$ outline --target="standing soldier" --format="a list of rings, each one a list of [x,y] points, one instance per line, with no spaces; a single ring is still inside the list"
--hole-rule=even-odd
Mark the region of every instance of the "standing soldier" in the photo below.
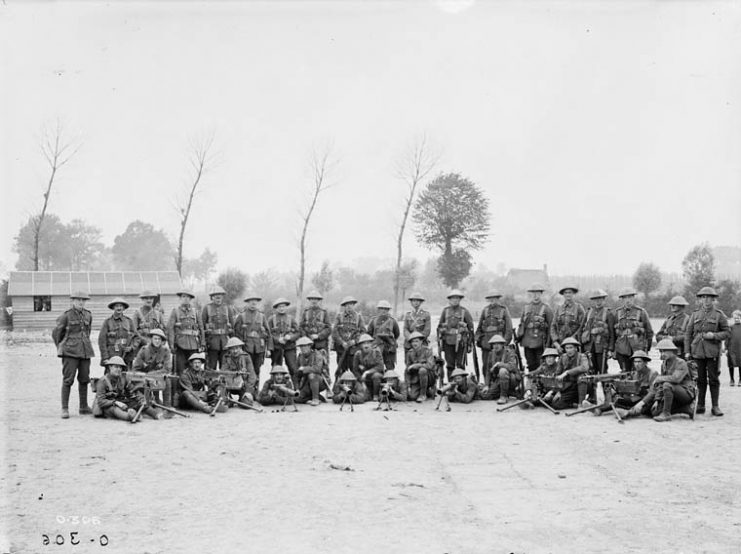
[[[649,317],[645,309],[635,305],[636,290],[627,287],[620,292],[619,297],[623,302],[622,306],[617,309],[614,331],[615,339],[615,355],[622,371],[627,372],[632,371],[632,354],[639,349],[648,354],[652,345],[653,332]]]
[[[87,387],[90,380],[90,359],[95,355],[90,339],[92,320],[92,313],[84,307],[86,301],[90,299],[89,294],[82,292],[76,292],[71,295],[72,307],[59,316],[52,336],[56,347],[58,357],[62,358],[62,372],[63,378],[61,391],[62,419],[69,418],[68,404],[72,385],[77,375],[79,396],[79,413],[83,415],[93,413],[87,402]]]
[[[389,302],[382,300],[377,303],[377,308],[378,314],[370,320],[367,329],[367,333],[373,337],[375,343],[381,351],[383,356],[385,368],[392,371],[396,366],[397,354],[397,342],[400,335],[400,330],[397,322],[390,314],[391,306]]]
[[[273,366],[285,364],[294,383],[298,390],[298,377],[296,373],[297,368],[296,351],[296,341],[299,336],[298,325],[296,321],[287,311],[290,302],[284,298],[278,298],[273,304],[274,311],[272,315],[268,320],[268,327],[270,331],[272,339],[271,362]]]
[[[411,348],[406,351],[405,362],[405,381],[408,385],[408,393],[409,399],[420,403],[425,400],[430,392],[433,397],[436,384],[435,380],[436,376],[434,372],[435,368],[434,354],[430,348],[424,344],[425,337],[422,333],[415,331],[409,337]]]
[[[150,332],[154,329],[159,329],[164,330],[165,326],[160,311],[154,308],[154,302],[157,295],[153,291],[145,290],[138,296],[144,303],[134,312],[133,319],[138,338],[137,350],[149,343]]]
[[[736,310],[732,311],[733,325],[729,327],[729,338],[726,339],[725,346],[730,377],[730,387],[737,385],[734,379],[734,369],[739,367],[739,386],[741,386],[741,310]]]
[[[318,292],[312,291],[306,297],[309,302],[309,306],[303,309],[300,319],[299,327],[301,335],[311,339],[315,350],[322,350],[328,353],[328,340],[332,331],[328,311],[320,306],[323,296]]]
[[[553,311],[542,300],[542,295],[545,289],[541,284],[535,284],[528,289],[531,300],[524,308],[517,331],[517,342],[523,346],[528,370],[533,371],[539,367],[543,351],[548,346],[550,329],[553,318]]]
[[[513,329],[510,313],[507,307],[500,303],[502,293],[498,291],[492,291],[484,298],[489,302],[482,311],[475,335],[475,341],[482,351],[482,366],[485,372],[488,367],[488,360],[491,350],[490,339],[495,335],[501,335],[508,344],[512,341]]]
[[[671,313],[662,325],[656,336],[657,342],[667,338],[673,340],[678,349],[678,357],[684,358],[684,342],[689,315],[684,311],[689,302],[682,296],[674,296],[669,302]]]
[[[701,303],[701,307],[690,315],[685,334],[684,349],[686,359],[695,361],[697,365],[698,377],[697,382],[698,388],[697,413],[705,413],[705,396],[709,385],[712,407],[711,412],[713,416],[722,416],[723,413],[719,407],[719,390],[720,386],[719,377],[720,371],[719,362],[721,345],[730,335],[727,317],[723,312],[715,308],[713,304],[718,295],[712,287],[703,287],[696,295]]]
[[[507,346],[507,342],[505,338],[497,334],[489,339],[490,354],[487,359],[488,365],[484,366],[484,385],[481,392],[481,399],[486,400],[498,399],[498,404],[506,404],[511,391],[516,389],[521,380],[520,373],[515,355]]]
[[[362,382],[367,388],[369,394],[375,402],[377,401],[385,368],[381,351],[373,342],[373,338],[367,334],[362,334],[357,340],[360,349],[354,355],[352,365],[352,370],[358,380]]]
[[[579,331],[584,323],[586,313],[584,307],[573,299],[578,292],[578,288],[574,286],[568,286],[561,289],[559,292],[564,298],[564,303],[556,309],[550,329],[552,345],[556,348],[559,353],[563,352],[561,345],[562,341],[570,337],[578,340]]]
[[[192,307],[191,302],[196,296],[190,291],[181,290],[177,294],[181,304],[172,310],[167,324],[169,345],[174,350],[175,370],[179,376],[187,366],[192,355],[202,351],[205,341],[204,330],[201,315]]]
[[[442,310],[437,329],[438,345],[443,347],[439,355],[444,355],[449,381],[453,370],[457,367],[465,368],[468,350],[473,346],[474,328],[473,320],[469,311],[459,304],[464,297],[461,291],[455,289],[446,296],[450,304]]]
[[[608,293],[598,288],[590,296],[592,304],[587,313],[581,331],[581,340],[583,351],[591,361],[594,373],[604,373],[607,366],[606,356],[614,350],[615,338],[614,334],[615,322],[615,316],[611,309],[604,305]]]
[[[333,346],[337,356],[337,375],[341,374],[344,370],[353,369],[353,360],[358,348],[357,340],[361,334],[365,333],[365,326],[362,315],[354,310],[357,301],[353,296],[346,296],[340,303],[341,310],[336,315],[332,333],[333,341]]]
[[[101,357],[101,365],[105,367],[105,363],[111,356],[118,356],[124,359],[127,367],[131,367],[135,353],[134,347],[137,337],[134,321],[123,313],[130,306],[127,302],[118,296],[108,304],[108,308],[113,310],[113,314],[104,321],[100,330],[98,340]]]
[[[244,342],[244,350],[250,357],[259,381],[260,370],[264,362],[266,355],[272,348],[272,341],[266,318],[259,308],[259,304],[262,299],[258,295],[250,294],[244,300],[247,306],[237,317],[234,324],[234,334]]]
[[[421,308],[424,298],[420,293],[416,292],[410,295],[409,300],[413,309],[405,313],[403,326],[404,340],[404,347],[406,351],[412,348],[410,341],[410,336],[416,332],[422,334],[425,345],[428,343],[429,336],[431,332],[431,313]]]
[[[233,308],[224,302],[226,292],[221,286],[216,286],[209,294],[211,301],[202,309],[202,319],[205,331],[207,359],[207,368],[217,370],[217,364],[221,367],[221,360],[226,350],[226,344],[233,331],[235,314]]]
[[[310,338],[302,337],[295,342],[299,350],[297,358],[298,367],[296,380],[298,384],[296,388],[300,394],[296,401],[299,403],[307,403],[312,406],[318,406],[320,403],[320,392],[328,389],[328,382],[326,373],[327,367],[327,362],[324,356],[324,352],[313,349],[313,344]]]

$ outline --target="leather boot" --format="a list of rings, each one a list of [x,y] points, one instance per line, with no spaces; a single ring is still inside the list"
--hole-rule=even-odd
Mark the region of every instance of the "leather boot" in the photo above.
[[[80,415],[88,415],[93,413],[89,406],[87,398],[88,396],[88,384],[78,383],[79,401],[79,411]]]
[[[63,384],[61,390],[61,403],[62,405],[61,418],[65,419],[69,418],[69,412],[68,408],[69,400],[71,390],[71,386]]]
[[[696,401],[697,401],[697,413],[701,414],[705,413],[705,401],[707,388],[707,384],[702,384],[698,383],[698,393]]]
[[[723,416],[723,412],[719,409],[719,384],[712,384],[709,386],[712,405],[711,414],[714,416]]]

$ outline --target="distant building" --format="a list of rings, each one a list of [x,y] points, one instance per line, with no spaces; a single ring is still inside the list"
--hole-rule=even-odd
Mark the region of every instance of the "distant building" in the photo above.
[[[141,302],[138,295],[145,290],[149,290],[160,296],[155,301],[160,303],[166,318],[179,301],[175,293],[182,287],[177,271],[107,272],[29,271],[10,272],[8,295],[12,302],[13,330],[49,330],[54,328],[57,317],[71,306],[70,294],[77,291],[87,292],[91,298],[85,305],[93,314],[93,330],[99,329],[104,319],[110,315],[111,311],[106,305],[115,297],[122,297],[132,306],[126,312],[129,316]]]
[[[509,270],[506,276],[507,287],[517,290],[526,290],[532,285],[537,283],[542,284],[548,291],[550,288],[550,282],[547,269],[547,264],[544,264],[542,269],[525,269],[513,268]]]

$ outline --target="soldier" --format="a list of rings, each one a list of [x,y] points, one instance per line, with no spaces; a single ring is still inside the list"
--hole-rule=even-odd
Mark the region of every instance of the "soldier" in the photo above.
[[[306,337],[301,337],[295,342],[299,350],[297,361],[297,377],[299,396],[296,401],[299,403],[307,403],[312,406],[318,406],[320,403],[320,392],[328,389],[328,366],[323,351],[313,349],[313,341]]]
[[[481,392],[481,400],[488,400],[498,399],[498,404],[507,404],[510,391],[514,391],[521,381],[521,376],[514,353],[507,346],[507,341],[503,336],[496,334],[489,339],[489,345],[490,353],[488,357],[489,365],[484,367],[484,385]]]
[[[479,398],[479,390],[475,378],[467,373],[463,368],[456,368],[451,375],[451,382],[440,392],[447,396],[448,402],[459,402],[467,404],[478,398]]]
[[[562,341],[569,337],[578,340],[579,331],[584,323],[586,313],[584,307],[573,299],[578,292],[577,286],[568,286],[560,289],[559,293],[564,297],[564,303],[557,308],[554,314],[550,329],[550,333],[552,344],[560,354],[564,351],[561,347]]]
[[[259,403],[266,406],[276,404],[285,404],[299,395],[299,392],[294,389],[292,381],[288,378],[289,374],[285,367],[279,365],[271,367],[270,376],[263,386],[258,397]]]
[[[310,305],[302,310],[299,327],[301,335],[307,337],[313,341],[314,350],[322,350],[328,353],[328,340],[332,331],[328,311],[320,306],[323,296],[318,292],[312,291],[306,297]]]
[[[196,296],[190,291],[180,290],[177,295],[181,304],[172,310],[167,324],[168,336],[168,343],[173,351],[175,360],[174,364],[176,372],[179,376],[188,365],[190,357],[197,352],[201,352],[204,346],[205,339],[203,323],[200,314],[192,307],[191,302]]]
[[[678,349],[678,357],[684,357],[684,340],[689,316],[684,310],[688,303],[683,296],[674,296],[669,302],[671,313],[662,325],[656,336],[657,342],[667,338],[673,340]]]
[[[89,294],[82,292],[75,292],[70,296],[72,307],[58,317],[52,337],[57,348],[57,356],[62,358],[62,373],[61,402],[62,406],[61,415],[62,419],[69,418],[68,404],[72,385],[77,375],[79,398],[79,411],[80,415],[92,414],[87,402],[87,387],[90,380],[90,359],[95,355],[90,339],[92,320],[92,313],[85,308],[85,302],[90,299]]]
[[[149,290],[145,290],[139,296],[143,303],[134,313],[132,317],[138,338],[136,348],[137,350],[148,344],[151,330],[156,329],[164,330],[165,327],[160,310],[154,308],[154,302],[157,296],[155,293]]]
[[[363,404],[366,400],[367,390],[361,381],[357,380],[351,371],[347,370],[336,380],[333,389],[333,395],[332,399],[335,404],[341,404],[347,400],[352,404]]]
[[[632,355],[633,363],[633,371],[628,380],[638,381],[640,388],[636,394],[638,398],[631,398],[619,394],[614,403],[620,408],[631,408],[637,403],[636,401],[644,398],[651,390],[658,373],[647,365],[651,360],[649,356],[644,352],[639,350]],[[627,409],[618,410],[618,414],[622,418],[630,416]]]
[[[540,364],[543,351],[548,346],[550,329],[553,318],[553,311],[542,300],[542,295],[545,289],[541,284],[534,284],[528,290],[531,300],[524,308],[516,334],[518,343],[523,345],[527,367],[529,371],[534,371]]]
[[[698,378],[697,382],[698,388],[697,413],[704,414],[706,393],[709,384],[712,405],[711,412],[713,416],[722,416],[723,413],[719,407],[720,372],[719,361],[721,345],[730,335],[727,317],[723,312],[715,308],[713,304],[718,295],[712,287],[703,287],[696,295],[701,304],[700,308],[692,313],[687,324],[684,343],[685,358],[694,360],[697,365]]]
[[[590,296],[592,304],[588,311],[581,329],[581,340],[583,351],[590,359],[594,373],[605,373],[607,366],[607,355],[614,350],[615,338],[614,334],[615,322],[615,316],[611,309],[604,305],[608,293],[598,288]]]
[[[563,382],[563,388],[558,392],[549,391],[544,400],[555,409],[558,410],[569,408],[583,400],[580,396],[578,384],[578,379],[580,375],[588,373],[589,369],[589,364],[586,356],[578,351],[579,344],[577,340],[571,337],[567,337],[561,344],[564,352],[559,358],[556,374],[556,379]]]
[[[299,336],[298,325],[296,321],[287,311],[290,302],[284,298],[278,298],[273,304],[274,313],[268,319],[268,327],[270,331],[272,339],[271,362],[272,366],[285,364],[287,367],[296,389],[298,389],[298,378],[296,374],[297,367],[296,354],[296,341]]]
[[[407,383],[409,400],[411,400],[421,403],[429,396],[433,398],[436,384],[435,365],[434,355],[431,349],[424,344],[425,337],[422,333],[415,331],[409,335],[408,340],[411,345],[410,349],[406,351],[405,362],[405,383]]]
[[[379,400],[385,400],[403,402],[407,401],[408,395],[407,384],[401,382],[399,374],[393,370],[386,370],[383,374],[383,380],[384,382],[379,392]]]
[[[241,380],[241,387],[239,390],[239,401],[246,404],[252,404],[257,396],[258,379],[253,366],[251,357],[243,351],[244,342],[236,337],[230,337],[225,344],[225,352],[221,360],[220,367],[222,371],[237,372],[241,374],[235,384],[235,391]]]
[[[352,369],[354,357],[358,350],[357,340],[360,335],[365,333],[365,326],[362,315],[354,310],[357,300],[351,296],[346,296],[340,303],[341,310],[336,315],[332,333],[334,350],[336,351],[337,361],[337,373],[338,375],[345,370]]]
[[[224,302],[226,292],[221,286],[216,286],[209,294],[211,301],[204,306],[201,317],[205,332],[207,360],[207,368],[216,370],[218,364],[220,368],[221,360],[226,351],[226,343],[233,334],[235,310]]]
[[[626,413],[623,409],[617,413],[623,417],[630,417],[640,415],[653,416],[654,420],[660,422],[670,421],[672,413],[684,413],[693,418],[692,402],[695,397],[695,389],[692,375],[687,363],[676,355],[678,350],[672,339],[664,339],[658,343],[657,347],[660,352],[662,361],[661,375],[655,378],[649,393]]]
[[[554,378],[558,371],[558,351],[554,348],[546,348],[541,358],[541,363],[537,369],[529,372],[525,377],[525,397],[531,399],[520,406],[525,409],[532,408],[541,405],[538,403],[534,403],[532,399],[537,396],[543,396],[548,397],[550,394],[549,400],[552,400],[557,391],[553,390],[544,390],[541,383],[534,377],[542,375]]]
[[[108,304],[108,308],[113,310],[113,314],[104,321],[99,332],[98,341],[101,357],[101,366],[105,366],[108,359],[113,356],[121,356],[130,368],[135,354],[135,342],[138,338],[133,320],[123,313],[130,306],[124,299],[117,297]]]
[[[396,320],[390,314],[391,306],[389,302],[382,300],[377,303],[377,308],[378,314],[370,320],[366,332],[374,338],[374,342],[382,352],[385,368],[393,370],[395,368],[397,357],[397,342],[400,335],[400,330]]]
[[[461,291],[455,289],[446,296],[450,304],[442,310],[437,329],[438,344],[442,348],[438,355],[444,355],[449,380],[452,372],[456,367],[465,367],[468,351],[473,347],[474,327],[472,316],[468,310],[459,304],[464,297]]]
[[[125,362],[120,356],[111,356],[105,362],[106,370],[104,376],[96,381],[96,395],[93,407],[93,416],[102,417],[127,421],[133,421],[137,413],[138,406],[135,400],[135,393],[131,385],[121,373],[127,368]],[[152,408],[144,408],[153,419],[159,419],[159,414]]]
[[[507,307],[500,303],[502,293],[498,291],[491,291],[484,299],[488,301],[488,305],[482,310],[475,336],[475,341],[482,351],[482,366],[485,372],[488,365],[488,360],[491,350],[491,346],[490,339],[495,335],[501,335],[508,345],[512,339],[513,333],[513,328],[510,313]]]
[[[223,387],[214,380],[206,379],[204,372],[204,367],[206,356],[203,352],[192,353],[188,360],[188,367],[180,374],[179,383],[180,392],[178,406],[211,414],[216,407],[216,412],[221,413],[228,411],[228,406],[220,401],[224,395]]]
[[[741,310],[734,310],[732,313],[733,321],[733,325],[729,327],[729,338],[726,339],[725,346],[730,377],[730,387],[737,385],[734,379],[734,369],[739,367],[739,386],[741,386]]]
[[[410,343],[410,337],[412,333],[417,332],[423,335],[425,345],[427,345],[431,329],[431,313],[421,308],[421,306],[425,299],[420,293],[415,292],[408,297],[413,310],[407,311],[404,317],[403,330],[405,340],[404,347],[407,351],[412,347]]]
[[[627,287],[620,292],[619,297],[623,302],[622,306],[617,309],[614,331],[615,339],[615,355],[622,371],[632,371],[632,355],[635,351],[642,350],[648,354],[652,345],[653,332],[649,317],[645,309],[635,305],[636,290]]]
[[[259,304],[262,300],[258,295],[250,294],[244,300],[247,305],[237,317],[234,324],[234,334],[244,342],[243,348],[250,357],[259,381],[260,370],[267,355],[273,349],[271,334],[265,316],[259,308]]]
[[[168,373],[172,373],[172,354],[166,343],[166,334],[160,329],[156,328],[149,331],[149,343],[141,348],[137,354],[132,366],[133,371],[141,372],[162,371]]]
[[[368,390],[370,397],[377,402],[385,367],[381,351],[373,342],[373,338],[367,334],[362,334],[356,341],[360,349],[354,355],[352,363],[353,372],[357,379],[363,383]]]

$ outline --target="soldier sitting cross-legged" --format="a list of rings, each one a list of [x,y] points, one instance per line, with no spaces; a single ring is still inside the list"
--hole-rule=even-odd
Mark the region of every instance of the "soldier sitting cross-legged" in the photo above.
[[[263,386],[258,397],[259,403],[266,406],[271,405],[284,405],[293,401],[300,394],[294,388],[287,369],[283,366],[278,365],[271,368],[270,376]]]
[[[228,407],[223,401],[223,387],[213,380],[207,379],[204,373],[206,357],[205,353],[194,353],[189,357],[188,366],[179,377],[179,386],[180,390],[178,403],[180,407],[192,409],[211,414],[215,410],[220,413],[227,411]]]
[[[517,366],[517,360],[514,354],[506,345],[506,340],[500,335],[495,335],[489,338],[490,352],[487,358],[489,366],[484,368],[484,384],[481,391],[481,400],[498,400],[498,404],[506,404],[510,393],[515,391],[521,380],[520,372]]]
[[[434,397],[437,376],[435,372],[436,367],[433,353],[431,349],[424,344],[425,338],[423,334],[415,331],[409,335],[409,340],[411,347],[406,353],[405,381],[408,387],[408,394],[409,400],[413,400],[419,403],[423,402],[427,397]]]

